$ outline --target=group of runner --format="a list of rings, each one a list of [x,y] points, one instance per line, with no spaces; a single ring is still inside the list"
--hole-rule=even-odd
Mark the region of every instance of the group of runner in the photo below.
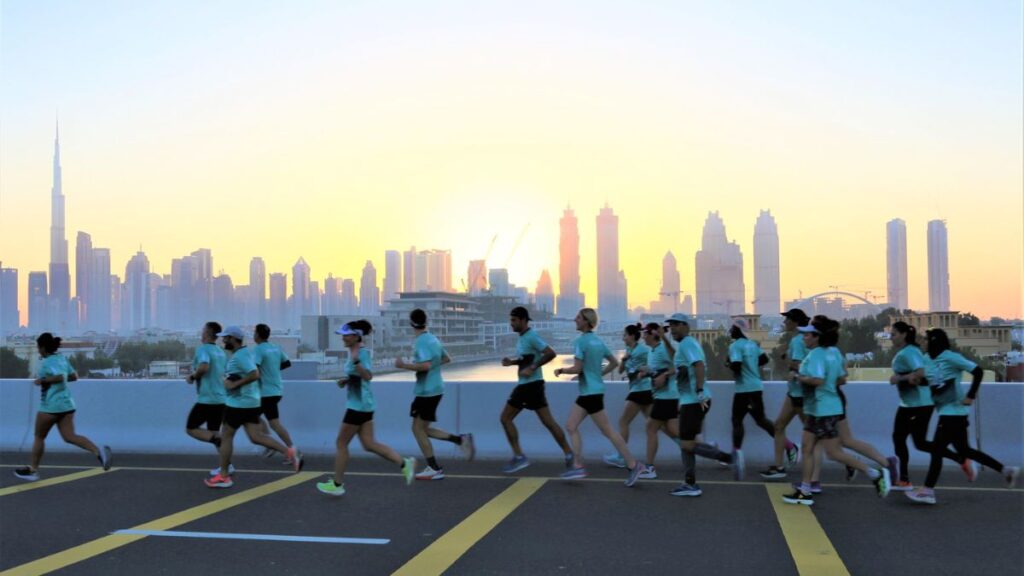
[[[605,463],[628,470],[625,486],[658,476],[654,463],[661,433],[680,446],[684,481],[670,494],[689,498],[703,494],[696,477],[696,455],[732,468],[735,480],[744,478],[744,420],[748,416],[774,440],[774,463],[759,474],[766,480],[784,480],[803,454],[800,477],[786,503],[810,505],[821,491],[820,476],[823,454],[846,466],[848,481],[861,472],[874,484],[879,497],[897,489],[916,502],[933,504],[944,457],[956,461],[972,482],[983,465],[1002,474],[1009,488],[1016,484],[1020,471],[970,447],[968,440],[968,408],[976,397],[983,375],[982,369],[951,349],[948,336],[940,328],[927,331],[925,351],[919,349],[915,327],[898,321],[891,328],[895,350],[892,381],[900,397],[893,430],[894,456],[887,456],[852,435],[842,388],[848,378],[839,344],[839,322],[820,315],[810,319],[800,308],[783,313],[786,333],[778,352],[790,371],[786,397],[774,422],[765,416],[761,368],[771,360],[747,334],[748,326],[742,318],[732,323],[727,363],[736,384],[731,411],[733,449],[726,452],[700,438],[704,420],[713,402],[706,382],[707,360],[701,345],[690,333],[690,318],[675,313],[662,323],[627,325],[623,333],[625,354],[619,359],[594,332],[599,321],[597,311],[583,307],[573,319],[580,336],[575,340],[572,365],[554,369],[553,376],[576,375],[579,391],[562,431],[546,400],[543,367],[557,356],[531,327],[528,309],[519,306],[510,311],[510,328],[518,334],[516,356],[502,358],[502,366],[516,367],[518,380],[499,418],[514,455],[502,470],[510,475],[531,465],[520,444],[515,419],[524,409],[534,411],[565,456],[564,480],[587,478],[580,426],[588,416],[616,450],[603,458]],[[303,458],[280,419],[278,407],[284,392],[280,374],[291,362],[270,339],[270,327],[258,323],[250,348],[240,327],[206,323],[186,382],[196,385],[197,399],[186,421],[187,435],[218,448],[219,464],[203,482],[213,489],[233,486],[233,440],[239,428],[269,456],[280,453],[296,473],[302,469]],[[363,448],[398,466],[406,482],[444,479],[444,470],[434,454],[431,439],[457,444],[468,461],[475,457],[473,434],[449,434],[435,425],[444,390],[441,367],[452,360],[439,340],[427,328],[427,314],[419,308],[408,315],[414,338],[412,360],[396,359],[394,367],[415,372],[414,398],[410,410],[413,433],[426,464],[418,473],[414,456],[404,457],[374,437],[373,358],[364,341],[374,329],[366,319],[346,323],[336,331],[349,353],[338,387],[347,389],[347,408],[338,433],[333,478],[317,484],[318,491],[335,496],[345,495],[344,479],[351,440],[358,435]],[[36,341],[42,360],[34,384],[41,387],[31,465],[14,470],[17,478],[36,481],[47,434],[55,424],[64,440],[96,455],[104,469],[111,467],[110,447],[100,448],[74,430],[75,406],[66,384],[78,376],[59,349],[61,339],[44,332]],[[604,378],[617,370],[625,375],[630,385],[616,430],[604,409]],[[930,453],[931,459],[924,486],[914,489],[909,477],[908,435],[919,450]],[[643,461],[632,454],[628,445],[630,423],[642,413],[646,420],[646,449]],[[784,436],[787,425],[798,416],[803,425],[800,448]],[[932,412],[940,413],[933,440],[926,439]],[[974,378],[966,395],[960,383],[962,371]]]

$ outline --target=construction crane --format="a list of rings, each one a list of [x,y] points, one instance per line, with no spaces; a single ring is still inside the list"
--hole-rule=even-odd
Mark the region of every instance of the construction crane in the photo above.
[[[464,284],[464,290],[468,293],[473,286],[482,285],[482,281],[486,281],[486,277],[483,276],[485,273],[483,268],[481,268],[479,277],[469,279],[468,287]],[[484,266],[486,268],[486,262],[490,256],[494,248],[498,236],[496,233],[490,242],[487,250],[483,258]],[[481,284],[477,284],[479,280]]]
[[[529,222],[524,226],[516,240],[507,258],[506,259],[503,267],[507,269],[510,262],[512,258],[516,252],[527,231],[530,226]]]

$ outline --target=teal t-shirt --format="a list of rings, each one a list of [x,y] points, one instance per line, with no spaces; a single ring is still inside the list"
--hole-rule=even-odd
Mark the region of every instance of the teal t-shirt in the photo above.
[[[286,357],[283,351],[276,345],[269,342],[262,342],[253,347],[252,354],[260,373],[259,383],[261,396],[266,397],[283,395],[283,386],[280,365]]]
[[[763,391],[763,386],[760,374],[759,359],[762,353],[758,344],[746,338],[741,338],[731,344],[728,351],[729,363],[738,362],[742,363],[740,373],[735,379],[736,386],[735,393],[741,393]]]
[[[651,351],[648,357],[648,370],[652,376],[651,381],[651,385],[653,385],[653,375],[666,370],[671,371],[666,380],[666,385],[659,389],[652,388],[654,399],[673,400],[679,399],[679,390],[672,373],[673,371],[673,359],[669,357],[667,349],[663,342],[659,342]]]
[[[55,376],[60,376],[64,377],[63,381],[42,387],[39,411],[46,413],[60,413],[75,410],[75,405],[67,385],[67,377],[75,372],[66,357],[59,353],[54,353],[42,359],[37,374],[38,379]]]
[[[790,339],[787,357],[789,361],[801,362],[807,356],[808,352],[801,333],[798,333]],[[796,377],[789,380],[787,387],[787,392],[789,396],[796,398],[803,397],[803,392],[802,387],[796,379]]]
[[[583,370],[578,379],[579,391],[580,396],[604,394],[604,386],[602,370],[604,359],[612,356],[610,351],[600,338],[591,332],[587,332],[578,337],[574,344],[574,358],[583,361]]]
[[[932,389],[932,398],[937,408],[937,413],[941,416],[969,416],[969,407],[962,403],[965,395],[961,381],[962,373],[972,371],[978,366],[960,354],[949,350],[945,350],[933,359],[926,357],[926,376]],[[953,384],[941,392],[936,392],[936,388],[943,385],[952,380]]]
[[[838,392],[838,379],[844,375],[845,371],[840,353],[833,348],[818,347],[809,351],[801,364],[799,374],[808,377],[821,379],[825,382],[818,387],[806,386],[804,390],[804,412],[809,415],[818,417],[837,416],[843,414],[843,407]]]
[[[259,408],[261,404],[261,398],[258,380],[240,387],[227,391],[226,406],[234,408]],[[228,360],[225,371],[225,375],[244,377],[252,371],[258,370],[251,351],[248,347],[244,346],[234,351]]]
[[[536,365],[540,360],[544,351],[548,346],[533,329],[528,329],[518,337],[516,349],[517,356],[525,360],[528,365]],[[543,380],[543,371],[542,367],[538,366],[529,377],[518,373],[518,384],[524,384]]]
[[[363,380],[357,371],[350,354],[344,368],[348,377],[347,386],[347,409],[363,412],[375,412],[375,402],[370,381]],[[372,356],[370,350],[361,347],[358,357],[361,365],[365,370],[370,370],[372,365]]]
[[[695,369],[693,367],[696,363],[701,362],[707,367],[706,359],[702,345],[692,336],[688,336],[678,342],[674,359],[675,368],[682,374],[682,368],[686,368],[686,378],[677,378],[677,388],[679,392],[679,401],[681,405],[698,403],[700,399],[696,391],[698,381]],[[702,398],[711,399],[711,392],[705,380]]]
[[[196,349],[192,364],[193,371],[197,370],[200,365],[208,364],[207,372],[196,382],[197,392],[197,402],[203,404],[221,405],[225,403],[226,397],[226,392],[223,385],[223,378],[227,360],[223,349],[212,343],[203,343]]]
[[[444,393],[444,384],[441,374],[441,364],[444,354],[444,350],[439,340],[429,332],[422,332],[414,342],[414,363],[430,362],[430,369],[425,372],[415,372],[416,382],[414,389],[414,395],[422,397],[431,397],[440,395]]]
[[[642,392],[651,390],[651,380],[650,376],[638,377],[637,373],[644,367],[648,367],[649,373],[652,349],[643,342],[637,342],[632,349],[627,348],[627,352],[624,361],[624,365],[629,381],[629,392]]]
[[[892,366],[894,373],[901,376],[910,374],[925,367],[925,356],[918,346],[906,345],[893,357]],[[926,386],[914,385],[909,383],[903,384],[897,384],[901,407],[920,407],[933,405],[930,388]]]

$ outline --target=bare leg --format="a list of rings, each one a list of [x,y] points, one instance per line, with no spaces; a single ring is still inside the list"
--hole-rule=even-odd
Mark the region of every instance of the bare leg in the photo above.
[[[418,417],[413,417],[412,427],[412,431],[415,439],[425,459],[430,459],[434,457],[434,453],[432,447],[428,434],[428,430],[430,423]]]
[[[646,465],[652,465],[655,459],[658,448],[658,433],[662,426],[663,422],[653,419],[648,419],[645,427],[647,439],[646,448]]]
[[[269,420],[269,425],[282,441],[287,448],[291,448],[293,444],[292,440],[288,431],[280,421],[280,419]],[[269,436],[269,433],[264,432],[265,435]]]
[[[625,442],[612,426],[605,411],[603,410],[590,415],[592,420],[597,426],[602,433],[613,445],[626,462],[628,468],[633,469],[637,464],[637,460],[634,458]]]
[[[514,456],[524,456],[519,441],[518,431],[514,423],[514,420],[521,410],[506,403],[503,408],[502,412],[500,416],[500,421],[505,432],[508,441],[513,452]]]
[[[842,446],[858,453],[865,457],[874,461],[883,467],[888,467],[888,461],[871,445],[857,439],[853,435],[848,422],[848,418],[839,422],[838,426],[839,436]]]
[[[336,456],[334,466],[334,473],[333,480],[336,485],[342,485],[349,458],[349,452],[348,445],[359,430],[359,426],[342,422],[336,441]]]
[[[244,429],[249,439],[252,443],[266,447],[285,454],[288,452],[289,448],[285,446],[270,436],[262,433],[259,423],[244,423]]]
[[[358,434],[363,449],[399,466],[405,465],[402,457],[391,447],[376,440],[373,431],[373,421],[371,420],[363,424],[359,429]]]
[[[566,455],[572,453],[572,449],[568,442],[562,429],[557,423],[552,414],[549,407],[544,407],[536,410],[536,414],[543,425],[544,425]]]
[[[32,470],[37,470],[39,466],[45,450],[45,440],[53,426],[57,423],[57,418],[51,414],[42,412],[37,412],[35,426],[35,431],[30,466]]]
[[[99,456],[99,450],[93,442],[85,436],[79,435],[75,432],[74,421],[74,413],[67,415],[58,422],[57,426],[63,440],[68,443],[74,445],[95,455]]]
[[[779,413],[775,420],[774,449],[775,466],[778,468],[785,468],[784,458],[786,439],[785,430],[797,413],[792,404],[790,397],[787,395],[785,398]]]
[[[221,444],[219,449],[220,473],[221,477],[228,477],[228,471],[233,453],[233,446],[234,438],[237,431],[238,430],[225,423],[222,428],[222,435]]]
[[[565,426],[567,432],[573,449],[574,458],[573,465],[577,467],[583,467],[582,448],[582,439],[579,431],[579,427],[583,420],[587,415],[586,411],[581,407],[574,403],[571,407],[570,414]]]
[[[631,423],[640,411],[640,406],[632,401],[626,401],[622,412],[618,421],[618,430],[624,441],[628,443],[630,433],[629,428]]]

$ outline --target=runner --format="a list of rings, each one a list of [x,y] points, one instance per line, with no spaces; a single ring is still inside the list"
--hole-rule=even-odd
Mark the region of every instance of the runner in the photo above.
[[[787,472],[785,461],[792,467],[798,462],[799,448],[786,438],[786,429],[794,417],[799,417],[802,424],[804,420],[802,387],[795,378],[789,378],[787,386],[787,393],[779,413],[774,422],[775,428],[774,443],[775,447],[774,464],[760,473],[762,478],[770,480],[785,479]],[[800,327],[807,326],[810,320],[802,309],[795,308],[783,313],[786,338],[783,347],[782,356],[787,365],[788,371],[797,371],[807,352],[802,335],[796,330]]]
[[[601,432],[613,445],[625,461],[630,471],[625,485],[632,488],[644,466],[633,457],[623,439],[610,424],[603,404],[604,386],[603,377],[617,367],[618,361],[608,348],[593,332],[599,321],[597,312],[591,308],[582,308],[575,317],[576,330],[583,334],[574,342],[574,363],[572,367],[555,369],[554,376],[578,374],[579,395],[571,407],[566,426],[572,443],[574,458],[573,467],[560,476],[564,479],[582,479],[588,475],[583,463],[582,450],[582,438],[579,431],[580,424],[589,415]],[[608,364],[602,365],[607,358]]]
[[[1020,473],[1019,467],[1005,465],[983,452],[971,448],[968,441],[969,409],[977,396],[984,374],[983,369],[960,354],[952,351],[948,336],[943,329],[930,329],[926,334],[928,361],[926,367],[927,378],[939,416],[938,424],[931,443],[931,460],[924,487],[906,493],[907,497],[918,503],[936,504],[934,489],[940,476],[945,449],[952,444],[956,452],[998,472],[1003,475],[1007,488],[1014,488]],[[966,397],[960,382],[962,372],[970,372],[973,379]]]
[[[300,471],[303,464],[302,458],[295,449],[286,447],[269,436],[263,434],[260,427],[261,407],[259,385],[259,373],[250,349],[244,345],[244,335],[240,327],[231,326],[216,335],[222,338],[225,350],[231,353],[225,369],[224,386],[227,394],[219,453],[220,457],[220,471],[214,476],[203,480],[209,488],[229,488],[234,485],[230,466],[233,450],[234,438],[238,429],[243,427],[251,442],[285,454],[292,460],[294,472]]]
[[[290,367],[291,363],[284,352],[276,345],[269,342],[271,331],[269,325],[260,323],[256,325],[254,332],[254,340],[256,344],[252,349],[252,354],[260,375],[259,385],[261,400],[261,414],[266,419],[261,419],[261,429],[263,434],[270,436],[272,428],[285,446],[289,448],[293,447],[291,436],[280,420],[278,407],[283,395],[283,387],[281,371]],[[264,457],[270,457],[276,452],[269,448],[264,451]],[[290,459],[286,458],[285,463],[291,465]]]
[[[933,450],[926,438],[934,406],[925,372],[925,358],[916,340],[916,328],[904,322],[894,322],[891,331],[891,338],[895,353],[892,363],[893,375],[890,379],[891,384],[897,386],[900,399],[900,404],[896,412],[892,435],[895,452],[899,460],[899,479],[891,489],[898,491],[914,490],[909,478],[909,453],[906,442],[908,436],[912,436],[915,447],[920,451],[929,453]],[[974,481],[978,471],[978,464],[947,449],[943,451],[944,457],[958,462],[970,481]]]
[[[670,495],[684,497],[698,497],[702,495],[702,490],[696,480],[696,455],[708,458],[733,468],[735,480],[742,480],[744,472],[743,454],[737,450],[730,455],[721,451],[715,446],[697,441],[702,429],[704,419],[712,405],[710,390],[706,388],[706,358],[701,345],[690,333],[689,319],[685,314],[676,313],[667,319],[670,335],[659,329],[659,335],[667,349],[673,356],[673,361],[676,371],[676,386],[679,391],[679,406],[678,427],[684,476],[684,482],[672,491]],[[673,349],[673,339],[677,343]]]
[[[822,319],[811,322],[809,326],[798,328],[804,335],[804,343],[809,351],[798,372],[793,374],[804,387],[803,393],[805,400],[804,409],[807,416],[802,442],[803,457],[802,482],[793,493],[782,497],[785,502],[793,504],[813,505],[814,499],[810,489],[814,467],[814,453],[817,445],[821,444],[825,452],[831,459],[865,473],[873,482],[880,497],[887,497],[890,487],[890,471],[885,465],[880,469],[870,467],[845,452],[839,436],[839,424],[843,409],[838,390],[838,382],[845,370],[839,354],[822,345],[822,341],[831,342],[838,340],[838,323]]]
[[[441,366],[450,362],[450,358],[438,339],[427,330],[427,316],[424,310],[415,309],[409,314],[410,324],[415,333],[413,362],[407,362],[401,358],[396,359],[394,366],[399,369],[409,370],[416,373],[415,397],[410,409],[410,416],[413,420],[412,428],[414,436],[427,462],[426,467],[414,476],[418,480],[444,480],[444,471],[435,458],[430,438],[454,443],[460,447],[464,456],[470,461],[476,456],[472,434],[454,435],[431,425],[437,420],[436,413],[444,392],[444,384],[441,374]]]
[[[519,443],[519,436],[514,420],[523,409],[534,411],[540,421],[547,429],[564,453],[567,467],[572,463],[572,451],[561,428],[552,415],[546,398],[542,367],[556,357],[554,350],[543,341],[529,325],[530,317],[527,308],[519,306],[510,311],[510,328],[519,335],[515,358],[502,358],[502,366],[517,366],[518,382],[502,411],[500,420],[513,453],[513,458],[503,468],[503,472],[510,474],[526,468],[530,463]]]
[[[643,330],[639,324],[625,326],[623,339],[626,349],[618,370],[626,375],[629,385],[626,401],[618,422],[618,431],[628,446],[630,424],[640,412],[648,419],[654,402],[651,387],[651,377],[645,372],[652,346],[660,342]],[[626,464],[622,457],[616,451],[603,455],[603,461],[610,466],[625,468]]]
[[[680,394],[674,374],[673,361],[663,340],[664,331],[657,323],[649,323],[644,330],[645,339],[652,347],[648,357],[647,365],[642,370],[643,377],[650,379],[653,392],[653,406],[650,411],[646,426],[647,443],[646,456],[646,465],[640,475],[640,479],[656,479],[657,475],[654,463],[658,448],[658,433],[662,431],[677,443],[679,438],[678,416]]]
[[[373,377],[371,352],[363,346],[363,338],[372,334],[373,327],[366,319],[343,324],[335,333],[341,335],[344,345],[349,351],[349,357],[345,365],[345,375],[337,383],[339,387],[348,388],[346,411],[336,441],[336,454],[333,479],[316,484],[319,491],[334,496],[343,496],[346,492],[343,481],[349,458],[348,445],[357,434],[364,449],[399,466],[407,485],[412,483],[416,462],[414,457],[403,458],[389,446],[379,442],[374,438],[373,418],[375,407],[375,400],[370,386]]]
[[[41,388],[41,399],[35,422],[35,431],[30,466],[14,469],[14,475],[22,480],[31,481],[39,480],[38,471],[45,448],[45,440],[55,424],[63,440],[68,443],[94,454],[98,459],[104,470],[109,470],[111,465],[111,448],[104,445],[101,451],[89,438],[76,433],[74,425],[75,404],[66,383],[78,380],[77,374],[66,357],[58,352],[62,339],[47,332],[41,334],[37,339],[37,349],[42,359],[33,384]]]
[[[219,323],[211,321],[204,325],[201,335],[201,344],[196,348],[192,365],[192,371],[186,378],[187,383],[196,385],[197,401],[189,413],[186,424],[186,434],[198,440],[210,443],[219,450],[221,440],[220,431],[224,415],[226,393],[222,382],[226,361],[224,351],[216,345],[217,335],[222,329]],[[210,475],[216,475],[219,471],[219,467],[211,470]],[[229,474],[233,472],[233,466],[229,465]],[[206,428],[200,428],[205,424]]]
[[[762,351],[757,343],[748,339],[744,332],[748,327],[747,322],[741,318],[734,321],[730,329],[730,337],[733,341],[729,346],[727,366],[733,371],[736,388],[733,399],[731,416],[734,453],[741,453],[745,432],[743,422],[746,415],[751,415],[757,425],[774,438],[775,432],[775,423],[765,417],[763,398],[763,385],[759,368],[768,363],[769,359]],[[787,439],[785,444],[791,444]]]

